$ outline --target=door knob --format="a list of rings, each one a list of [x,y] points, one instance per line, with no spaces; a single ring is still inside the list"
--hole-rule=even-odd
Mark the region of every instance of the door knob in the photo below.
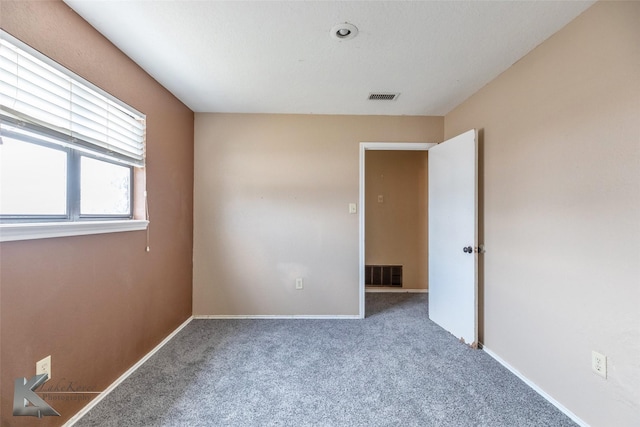
[[[466,246],[468,247],[464,247],[463,250],[464,253],[473,253],[473,248],[470,246]]]

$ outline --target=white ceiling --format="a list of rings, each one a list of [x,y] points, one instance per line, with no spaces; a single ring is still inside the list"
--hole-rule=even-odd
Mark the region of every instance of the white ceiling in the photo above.
[[[557,31],[591,5],[594,1],[216,1],[112,1],[64,0],[67,4],[195,112],[232,112],[401,115],[444,115]],[[352,40],[338,40],[330,36],[330,28],[341,22],[353,23],[360,33]],[[396,101],[368,101],[369,92],[401,92]]]

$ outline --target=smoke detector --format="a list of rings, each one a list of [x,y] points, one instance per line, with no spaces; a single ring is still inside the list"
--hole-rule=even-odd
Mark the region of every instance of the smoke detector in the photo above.
[[[335,25],[330,31],[330,35],[334,38],[341,40],[346,40],[354,38],[358,33],[358,28],[352,24],[346,22],[339,24]]]

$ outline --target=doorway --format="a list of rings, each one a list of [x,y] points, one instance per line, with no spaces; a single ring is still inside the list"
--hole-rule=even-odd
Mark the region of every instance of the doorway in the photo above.
[[[365,177],[366,159],[366,152],[370,150],[383,151],[425,151],[438,144],[434,143],[400,143],[378,142],[360,142],[359,169],[359,204],[360,208],[359,213],[359,293],[360,297],[359,302],[359,317],[364,319],[365,315],[365,235],[366,228],[365,225],[366,216],[365,201],[365,187],[366,181]]]

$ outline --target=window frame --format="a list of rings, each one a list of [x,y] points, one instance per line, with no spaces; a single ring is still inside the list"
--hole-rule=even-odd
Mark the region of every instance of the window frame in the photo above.
[[[66,156],[66,189],[65,214],[4,214],[0,213],[0,223],[31,222],[41,222],[64,221],[69,220],[70,204],[70,195],[71,185],[69,177],[69,170],[71,165],[70,152],[70,148],[42,140],[38,140],[35,136],[25,135],[19,137],[12,133],[8,135],[4,133],[4,129],[0,128],[0,138],[4,137],[13,139],[23,143],[36,145],[59,151],[64,152]]]
[[[112,219],[117,220],[133,219],[134,187],[134,166],[122,163],[89,151],[82,151],[70,146],[65,146],[41,139],[36,134],[20,134],[13,132],[5,133],[3,130],[3,136],[22,143],[36,145],[66,153],[66,191],[65,214],[0,214],[0,222],[4,223],[25,222],[79,221],[106,220]],[[129,209],[127,214],[82,214],[81,209],[82,204],[81,193],[82,189],[81,184],[82,173],[81,162],[82,157],[84,157],[127,168],[129,172]]]
[[[125,109],[127,114],[141,122],[142,130],[139,146],[142,151],[142,160],[128,160],[117,153],[104,149],[109,145],[87,146],[82,140],[60,132],[60,128],[51,127],[43,123],[29,122],[15,116],[11,110],[0,110],[2,126],[0,135],[21,142],[59,150],[66,153],[66,211],[64,215],[58,214],[45,215],[41,214],[0,214],[0,242],[93,234],[143,230],[148,228],[149,221],[140,217],[146,217],[146,193],[145,186],[146,116],[142,113],[79,76],[75,73],[0,29],[2,39],[67,76],[82,88],[86,88]],[[129,208],[127,214],[81,214],[81,162],[84,157],[129,168]]]
[[[148,228],[149,220],[135,219],[134,215],[135,167],[107,159],[95,154],[91,154],[53,143],[41,140],[33,136],[24,136],[25,143],[38,145],[64,152],[67,157],[67,186],[66,215],[0,215],[0,242],[87,235],[133,231],[142,231]],[[130,189],[129,216],[111,215],[80,215],[80,160],[83,156],[127,167],[129,168]],[[75,185],[77,189],[76,205],[77,217],[73,217],[71,206],[74,192],[71,188]],[[74,160],[77,164],[76,173],[72,173]],[[76,183],[71,182],[70,175],[74,175]],[[12,134],[11,139],[20,140]]]
[[[72,161],[74,165],[74,191],[73,196],[76,197],[77,203],[74,203],[74,209],[77,209],[77,212],[71,211],[72,221],[87,221],[96,220],[119,219],[133,219],[135,183],[134,182],[134,166],[123,164],[101,156],[91,153],[86,153],[71,149],[73,150]],[[82,173],[81,162],[81,157],[85,157],[128,168],[129,172],[129,212],[123,215],[119,214],[81,214],[82,206],[81,193],[82,189],[81,184]]]

